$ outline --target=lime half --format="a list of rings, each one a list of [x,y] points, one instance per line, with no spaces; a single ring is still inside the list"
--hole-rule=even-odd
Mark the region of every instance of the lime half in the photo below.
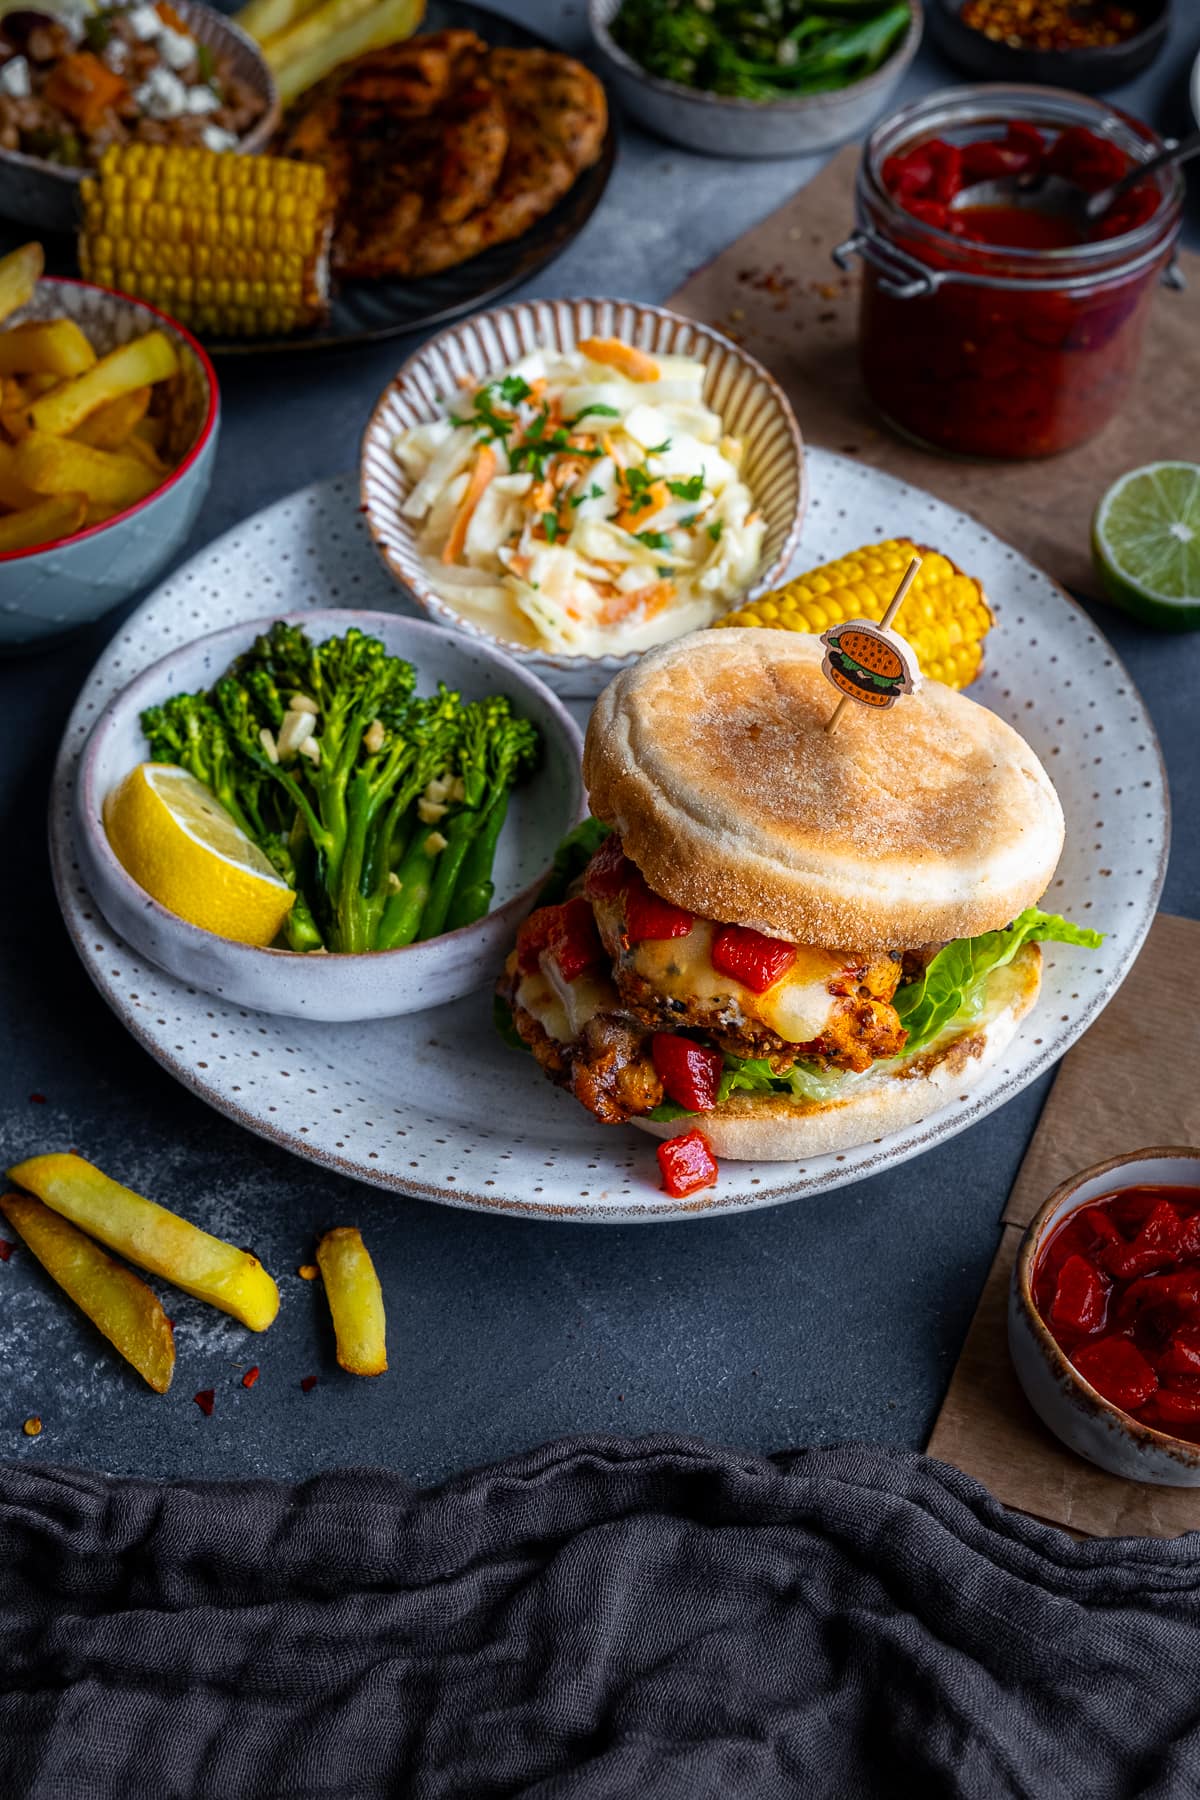
[[[1170,630],[1200,629],[1200,466],[1184,462],[1159,462],[1134,470],[1117,481],[1102,498],[1093,523],[1093,548],[1096,564],[1106,595],[1117,605],[1150,624]]]

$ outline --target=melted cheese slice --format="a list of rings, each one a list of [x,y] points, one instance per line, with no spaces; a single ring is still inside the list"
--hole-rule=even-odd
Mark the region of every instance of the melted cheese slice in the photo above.
[[[760,995],[715,969],[710,958],[715,925],[699,919],[685,938],[643,940],[629,952],[629,966],[665,997],[705,1002],[726,1007],[731,1021],[739,1014],[743,1019],[759,1021],[789,1044],[804,1044],[820,1037],[836,1005],[836,997],[829,992],[829,981],[846,967],[845,957],[815,946],[797,945],[793,966],[770,988]]]
[[[553,958],[546,956],[540,959],[540,971],[524,975],[516,991],[516,1003],[537,1020],[549,1037],[563,1044],[572,1042],[580,1036],[589,1020],[599,1011],[616,1008],[619,1003],[615,990],[609,980],[588,971],[574,981],[565,981]]]

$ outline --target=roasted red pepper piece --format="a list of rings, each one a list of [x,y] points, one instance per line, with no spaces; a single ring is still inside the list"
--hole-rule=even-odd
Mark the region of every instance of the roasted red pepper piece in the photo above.
[[[1025,155],[1030,169],[1039,168],[1046,154],[1046,141],[1037,127],[1025,121],[1010,121],[1007,127],[1004,141],[1008,149],[1018,151]]]
[[[626,891],[625,908],[625,935],[629,945],[650,939],[674,939],[688,935],[696,921],[694,915],[662,898],[649,888],[636,869]]]
[[[565,981],[574,981],[588,969],[603,961],[604,951],[590,903],[582,897],[574,897],[555,909],[558,915],[547,948],[550,958],[555,962]]]
[[[1103,1326],[1107,1303],[1108,1285],[1094,1266],[1081,1255],[1073,1254],[1067,1258],[1059,1272],[1055,1294],[1050,1313],[1050,1321],[1056,1328],[1080,1335],[1087,1335]]]
[[[718,1166],[706,1140],[697,1129],[661,1143],[657,1147],[657,1155],[665,1192],[674,1197],[683,1197],[714,1184],[718,1176]]]
[[[1157,1419],[1168,1425],[1186,1424],[1193,1425],[1200,1420],[1200,1396],[1171,1390],[1160,1389],[1154,1399],[1153,1410]]]
[[[1121,1297],[1117,1309],[1117,1318],[1125,1321],[1144,1309],[1153,1310],[1169,1306],[1186,1316],[1200,1309],[1200,1270],[1183,1270],[1174,1273],[1157,1276],[1146,1276],[1134,1281]]]
[[[723,1062],[721,1054],[686,1037],[661,1031],[653,1035],[651,1048],[654,1067],[669,1098],[690,1112],[710,1111],[716,1103]]]
[[[195,1403],[206,1416],[211,1416],[213,1412],[215,1403],[215,1389],[199,1390],[193,1397]]]
[[[1144,1275],[1178,1259],[1182,1232],[1178,1215],[1168,1202],[1160,1200],[1151,1209],[1131,1244],[1111,1244],[1102,1254],[1103,1266],[1120,1279],[1129,1279]]]
[[[734,925],[722,925],[714,935],[710,957],[714,968],[757,993],[763,992],[780,980],[794,962],[797,954],[795,945],[752,930]]]
[[[1050,148],[1046,161],[1048,171],[1074,183],[1089,192],[1096,192],[1120,179],[1130,168],[1130,162],[1125,152],[1109,139],[1103,138],[1083,127],[1070,127],[1061,133]]]
[[[1158,1381],[1154,1369],[1133,1343],[1123,1337],[1108,1337],[1084,1345],[1072,1355],[1075,1367],[1100,1394],[1124,1411],[1132,1411],[1141,1406],[1156,1392]]]
[[[1099,1250],[1111,1244],[1124,1242],[1117,1226],[1107,1211],[1101,1207],[1090,1207],[1079,1213],[1080,1221],[1088,1226],[1093,1234],[1095,1248]]]
[[[1183,1326],[1174,1333],[1157,1360],[1157,1366],[1160,1374],[1174,1375],[1200,1376],[1200,1331],[1195,1327]]]
[[[516,947],[518,968],[525,974],[538,971],[540,955],[549,944],[556,920],[557,907],[543,907],[528,916],[519,927]]]
[[[621,838],[612,832],[602,843],[588,864],[584,878],[584,891],[587,899],[594,900],[613,900],[630,879],[631,867],[624,853]]]
[[[571,981],[603,960],[604,951],[590,906],[581,896],[557,905],[539,909],[524,922],[518,934],[517,950],[518,966],[526,974],[538,969],[541,956],[547,953],[553,958],[565,980]]]

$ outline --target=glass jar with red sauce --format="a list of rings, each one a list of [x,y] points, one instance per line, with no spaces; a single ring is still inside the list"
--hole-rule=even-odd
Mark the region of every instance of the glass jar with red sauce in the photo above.
[[[1200,1188],[1139,1184],[1112,1191],[1067,1214],[1039,1247],[1031,1278],[1032,1299],[1042,1321],[1064,1355],[1097,1392],[1135,1420],[1159,1432],[1200,1444]]]
[[[1084,241],[1062,219],[1010,207],[954,208],[949,203],[961,188],[1007,173],[1030,173],[1038,161],[1095,192],[1163,147],[1150,128],[1082,95],[1031,86],[988,84],[955,89],[905,107],[878,125],[865,146],[856,188],[857,231],[834,254],[843,268],[856,253],[865,261],[860,320],[860,362],[868,395],[891,426],[925,447],[962,456],[1007,459],[1038,457],[1067,449],[1098,433],[1120,409],[1136,372],[1146,317],[1159,278],[1174,281],[1172,254],[1180,230],[1183,184],[1177,168],[1148,177],[1104,235]]]

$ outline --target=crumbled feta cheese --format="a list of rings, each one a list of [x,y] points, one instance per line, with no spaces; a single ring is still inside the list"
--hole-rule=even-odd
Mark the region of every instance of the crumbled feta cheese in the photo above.
[[[143,4],[135,7],[124,15],[127,25],[139,41],[148,42],[158,38],[166,28],[163,21],[154,6]]]
[[[195,41],[184,33],[178,32],[168,27],[164,27],[159,36],[156,45],[160,58],[170,69],[179,72],[187,68],[194,62],[196,55]]]
[[[201,136],[202,146],[215,153],[225,153],[235,148],[238,140],[235,134],[221,127],[211,124],[204,127]]]
[[[102,53],[102,59],[106,65],[116,73],[122,72],[127,65],[129,50],[123,39],[114,36],[105,47]]]
[[[158,67],[152,70],[144,83],[135,90],[133,98],[139,109],[152,119],[165,120],[181,117],[186,111],[188,91],[179,77],[168,70]]]
[[[29,65],[26,57],[18,55],[10,58],[0,68],[0,93],[12,98],[21,99],[31,97],[31,81]]]
[[[186,111],[192,115],[202,115],[211,113],[220,109],[221,102],[213,90],[206,85],[197,85],[186,89]]]
[[[92,9],[87,0],[55,0],[55,4],[48,9],[57,24],[65,30],[74,46],[83,40],[85,21]]]

